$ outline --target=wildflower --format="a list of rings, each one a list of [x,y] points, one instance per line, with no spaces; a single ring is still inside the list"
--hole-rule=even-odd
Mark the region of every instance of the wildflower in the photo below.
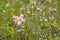
[[[41,11],[42,13],[42,8],[37,7],[37,11]]]
[[[45,22],[49,20],[45,19],[44,19]]]
[[[3,12],[6,12],[4,9]]]
[[[28,13],[30,13],[29,9],[27,12]]]
[[[36,5],[36,1],[33,1],[34,5]]]
[[[32,15],[35,15],[33,12]]]
[[[20,25],[21,25],[21,23],[25,22],[24,14],[20,14],[20,16],[13,16],[14,20],[13,20],[15,24]]]
[[[22,29],[18,29],[17,32],[24,32],[26,30]]]
[[[40,10],[40,8],[37,8],[37,10]]]
[[[6,7],[10,6],[9,2],[8,4],[7,2]]]
[[[35,6],[31,6],[32,10],[34,7]]]

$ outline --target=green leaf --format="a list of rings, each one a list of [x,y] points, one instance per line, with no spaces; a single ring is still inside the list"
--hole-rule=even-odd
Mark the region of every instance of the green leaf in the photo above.
[[[52,25],[55,27],[59,27],[60,26],[59,23],[55,22],[54,21]]]

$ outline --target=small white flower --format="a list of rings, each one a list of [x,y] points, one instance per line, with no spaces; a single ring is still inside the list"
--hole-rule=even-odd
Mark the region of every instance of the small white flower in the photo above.
[[[46,19],[44,19],[44,21],[49,21]]]
[[[33,12],[32,15],[35,15]]]
[[[22,26],[22,28],[25,28],[25,26]]]
[[[3,12],[6,12],[4,9]]]
[[[18,29],[17,32],[25,31],[24,30],[24,29]]]
[[[42,21],[42,19],[39,20]]]
[[[36,10],[37,8],[37,10],[42,12],[42,8],[37,7]]]
[[[6,7],[9,7],[11,5],[8,3],[7,2]]]
[[[40,10],[40,8],[37,8],[37,10]]]
[[[33,5],[36,5],[36,1],[32,2],[35,4]]]
[[[27,12],[28,13],[30,13],[29,9]]]
[[[20,9],[21,10],[23,10],[22,6]]]
[[[28,7],[27,9],[27,13],[30,13],[30,9]]]
[[[34,6],[31,6],[31,8],[34,8]]]
[[[32,3],[34,2],[33,0]]]
[[[41,7],[40,9],[41,13],[43,9]]]
[[[54,36],[57,36],[55,33]]]

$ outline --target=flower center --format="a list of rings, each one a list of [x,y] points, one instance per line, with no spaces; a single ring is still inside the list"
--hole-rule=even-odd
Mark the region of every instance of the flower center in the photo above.
[[[18,21],[22,20],[18,17],[17,20]]]

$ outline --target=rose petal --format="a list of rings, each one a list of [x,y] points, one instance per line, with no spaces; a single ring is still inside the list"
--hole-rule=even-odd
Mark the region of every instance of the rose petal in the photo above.
[[[25,22],[25,19],[21,19],[21,22]]]
[[[20,14],[20,18],[24,18],[24,14]]]
[[[21,23],[19,20],[17,23],[18,27]]]
[[[17,21],[18,20],[13,20],[16,25]]]
[[[18,18],[18,16],[13,16],[13,18]]]

